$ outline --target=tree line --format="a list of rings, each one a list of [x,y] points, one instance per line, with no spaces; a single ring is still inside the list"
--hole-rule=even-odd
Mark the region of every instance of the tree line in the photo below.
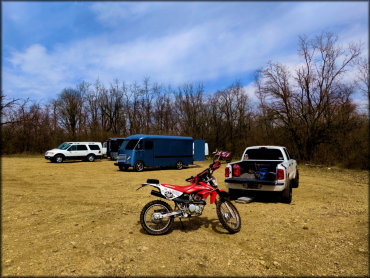
[[[311,39],[304,36],[299,38],[299,55],[302,62],[294,70],[283,64],[271,62],[256,72],[256,93],[258,97],[258,103],[253,102],[238,81],[228,87],[211,93],[205,91],[202,84],[189,83],[176,87],[152,82],[148,77],[139,83],[129,84],[116,79],[108,87],[98,80],[92,83],[82,82],[73,88],[65,88],[53,99],[46,104],[42,104],[25,99],[8,99],[2,94],[1,99],[2,120],[1,125],[1,149],[3,154],[22,153],[41,153],[65,141],[105,141],[111,137],[124,137],[134,134],[151,134],[191,136],[198,139],[206,139],[212,152],[217,148],[231,151],[236,159],[248,145],[284,145],[303,162],[310,162],[331,165],[335,164],[352,168],[368,168],[368,114],[360,112],[351,98],[353,93],[360,90],[368,97],[369,91],[368,61],[360,58],[361,46],[353,43],[346,47],[338,45],[338,37],[329,33],[323,33]],[[347,78],[349,70],[354,67],[358,69],[356,78]]]

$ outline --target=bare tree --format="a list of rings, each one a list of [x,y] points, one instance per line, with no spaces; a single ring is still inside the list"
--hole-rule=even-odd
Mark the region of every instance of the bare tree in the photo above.
[[[274,123],[287,129],[297,150],[303,159],[310,160],[313,152],[320,143],[328,143],[333,126],[333,118],[343,99],[348,100],[352,92],[351,85],[343,84],[342,77],[350,66],[355,62],[360,53],[360,46],[352,43],[346,48],[339,47],[337,36],[330,33],[323,33],[311,40],[306,37],[300,37],[299,55],[303,58],[303,62],[293,74],[286,66],[276,63],[269,63],[267,67],[259,72],[258,91],[261,102],[261,108],[274,117]]]
[[[56,109],[58,116],[59,121],[62,127],[64,127],[71,135],[73,139],[76,138],[76,134],[82,119],[83,95],[79,90],[70,88],[65,88],[59,95],[56,101]]]

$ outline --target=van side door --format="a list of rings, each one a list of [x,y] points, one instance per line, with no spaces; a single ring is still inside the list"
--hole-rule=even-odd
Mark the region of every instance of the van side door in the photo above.
[[[150,139],[145,139],[143,143],[144,143],[144,153],[143,157],[144,165],[149,166],[155,166],[154,163],[154,151],[153,153],[154,145],[154,141]]]
[[[143,161],[145,166],[148,166],[145,164],[144,157],[145,159],[144,154],[144,150],[143,141],[141,138],[137,143],[134,149],[134,152],[135,162],[138,161]]]

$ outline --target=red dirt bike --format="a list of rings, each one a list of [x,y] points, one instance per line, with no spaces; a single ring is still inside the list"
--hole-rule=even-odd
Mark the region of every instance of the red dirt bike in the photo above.
[[[223,150],[218,151],[217,148],[215,152],[212,153],[214,154],[213,161],[216,162],[214,161],[224,160],[228,163],[230,163],[232,159],[231,152],[221,151]]]
[[[221,163],[216,161],[203,171],[194,177],[191,177],[185,180],[191,183],[187,186],[181,186],[166,184],[160,184],[158,180],[154,179],[148,179],[146,183],[142,184],[137,190],[149,185],[156,188],[158,190],[152,190],[151,194],[158,197],[172,201],[174,201],[175,205],[174,211],[167,202],[160,200],[154,200],[145,205],[140,214],[140,222],[143,228],[148,234],[155,235],[165,234],[171,230],[173,226],[175,216],[179,217],[181,223],[181,218],[201,215],[206,204],[207,197],[210,196],[210,204],[216,203],[216,210],[218,218],[224,228],[231,233],[239,232],[241,227],[241,221],[239,213],[233,204],[229,200],[229,196],[227,192],[218,188],[216,178],[211,174],[220,167]],[[220,200],[215,200],[218,195]]]

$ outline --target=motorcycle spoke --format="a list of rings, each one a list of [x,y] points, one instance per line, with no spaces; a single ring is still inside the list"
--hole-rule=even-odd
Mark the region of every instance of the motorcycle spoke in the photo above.
[[[229,225],[235,227],[237,227],[239,224],[239,220],[232,211],[229,207],[224,201],[221,206],[221,212],[223,217],[228,224]]]
[[[151,230],[158,231],[158,232],[163,230],[167,228],[167,227],[170,223],[170,217],[161,217],[165,214],[170,213],[168,209],[163,206],[159,204],[155,204],[148,208],[146,212],[145,211],[144,219],[145,223]]]

